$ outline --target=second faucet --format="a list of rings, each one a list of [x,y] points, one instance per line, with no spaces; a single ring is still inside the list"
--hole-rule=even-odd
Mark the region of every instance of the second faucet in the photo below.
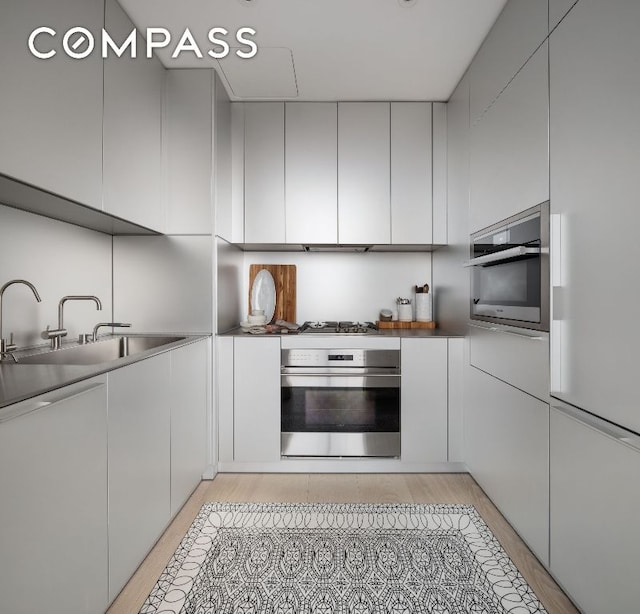
[[[45,331],[46,337],[50,339],[52,349],[60,349],[62,337],[66,336],[67,332],[64,326],[64,305],[67,301],[74,300],[87,300],[94,301],[98,310],[102,310],[102,303],[98,297],[90,295],[69,295],[64,297],[59,301],[58,310],[58,328],[55,330],[50,330],[49,328]]]

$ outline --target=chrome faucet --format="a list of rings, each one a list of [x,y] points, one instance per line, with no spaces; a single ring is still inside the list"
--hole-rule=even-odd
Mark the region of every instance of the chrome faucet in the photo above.
[[[33,284],[25,280],[19,279],[14,279],[4,284],[0,289],[0,359],[6,354],[10,356],[15,360],[15,357],[9,353],[17,348],[13,341],[13,333],[10,334],[10,338],[8,340],[3,337],[2,330],[2,305],[3,305],[2,301],[5,290],[10,286],[14,284],[23,284],[27,286],[32,290],[37,302],[42,302],[39,294]]]
[[[94,343],[97,339],[98,333],[99,328],[103,327],[122,328],[131,327],[131,323],[122,323],[110,322],[108,323],[99,323],[94,327],[91,339]]]
[[[102,310],[102,303],[98,297],[89,295],[68,295],[70,296],[65,296],[59,301],[58,310],[58,328],[52,331],[48,326],[45,332],[44,330],[43,336],[51,340],[51,349],[60,349],[62,337],[66,336],[67,332],[64,326],[64,316],[63,312],[65,302],[72,300],[89,300],[94,301],[98,310]]]

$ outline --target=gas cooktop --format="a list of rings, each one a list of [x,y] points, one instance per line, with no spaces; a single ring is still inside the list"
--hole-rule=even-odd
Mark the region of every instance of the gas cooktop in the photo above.
[[[301,327],[299,332],[303,334],[376,334],[377,328],[375,324],[371,322],[334,321],[319,321],[317,322],[305,321]]]

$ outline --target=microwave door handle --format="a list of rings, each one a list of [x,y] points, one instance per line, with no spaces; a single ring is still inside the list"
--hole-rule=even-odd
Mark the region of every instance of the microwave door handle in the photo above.
[[[517,246],[512,248],[474,258],[464,263],[463,266],[466,267],[478,266],[490,263],[495,263],[508,260],[516,257],[541,253],[542,249],[522,246]]]

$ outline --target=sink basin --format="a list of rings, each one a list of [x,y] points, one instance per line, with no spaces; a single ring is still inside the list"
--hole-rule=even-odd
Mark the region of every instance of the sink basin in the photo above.
[[[183,340],[186,337],[144,336],[117,336],[95,342],[18,358],[18,364],[51,364],[74,365],[87,365],[103,363],[113,361],[118,359],[143,353],[149,350]]]

